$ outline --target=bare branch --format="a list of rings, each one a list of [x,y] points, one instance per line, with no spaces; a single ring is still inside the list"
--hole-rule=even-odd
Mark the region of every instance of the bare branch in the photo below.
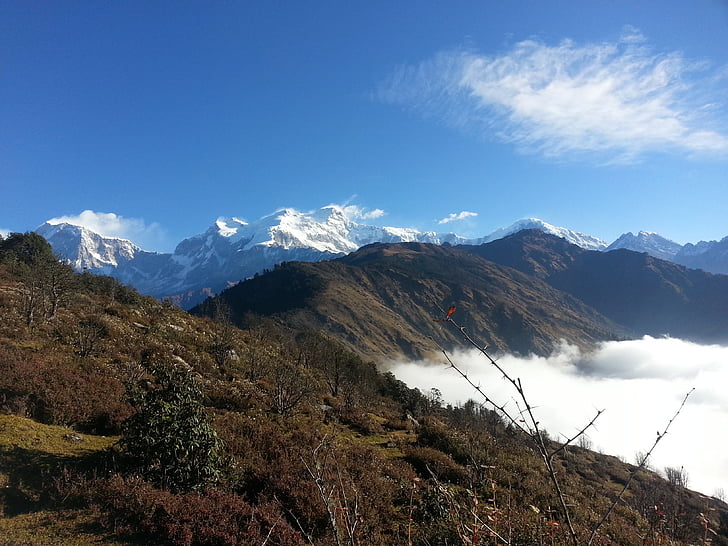
[[[585,426],[576,434],[572,437],[563,442],[561,446],[555,450],[550,454],[550,457],[553,457],[566,448],[566,447],[585,434],[588,429],[593,426],[596,420],[605,410],[598,410],[596,414],[589,423]]]
[[[511,422],[528,435],[534,443],[537,451],[541,457],[553,486],[572,541],[575,546],[579,544],[577,535],[571,519],[571,515],[557,475],[553,463],[553,454],[549,453],[543,434],[539,427],[539,421],[534,417],[533,409],[526,395],[520,379],[511,377],[508,373],[487,351],[487,345],[478,343],[466,332],[464,327],[459,325],[452,320],[452,313],[448,312],[446,318],[442,321],[450,324],[458,330],[465,341],[486,357],[491,364],[514,388],[525,407],[520,416],[525,417],[526,427],[522,425],[506,413]],[[475,388],[486,400],[490,401],[489,397],[477,386],[448,358],[451,366]]]
[[[641,462],[632,472],[622,489],[597,525],[593,529],[586,546],[591,545],[595,538],[599,529],[607,520],[612,512],[627,490],[638,471],[645,467],[647,460],[658,444],[667,433],[673,422],[681,412],[687,401],[690,395],[695,391],[693,387],[684,397],[677,411],[669,421],[662,433],[658,432],[655,440],[652,446],[642,458]]]

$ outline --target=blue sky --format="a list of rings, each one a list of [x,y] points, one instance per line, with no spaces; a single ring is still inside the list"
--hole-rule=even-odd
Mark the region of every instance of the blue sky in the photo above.
[[[626,231],[652,230],[683,244],[728,236],[728,2],[715,0],[577,2],[573,1],[482,1],[140,2],[0,1],[0,229],[25,232],[52,218],[71,217],[109,235],[126,236],[149,250],[171,250],[182,238],[200,233],[222,215],[254,220],[284,206],[309,211],[335,202],[375,217],[366,222],[480,236],[525,217],[534,217],[611,241]]]

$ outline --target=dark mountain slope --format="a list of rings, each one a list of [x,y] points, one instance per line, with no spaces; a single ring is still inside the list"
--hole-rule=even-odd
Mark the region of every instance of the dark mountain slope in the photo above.
[[[483,245],[460,245],[455,248],[476,254],[488,260],[511,267],[529,275],[535,276],[541,279],[546,279],[555,273],[568,269],[586,252],[590,252],[561,238],[536,229],[527,229]]]
[[[327,262],[282,264],[273,271],[242,283],[222,293],[218,298],[232,309],[235,320],[241,325],[249,313],[271,316],[294,328],[324,329],[358,352],[377,359],[399,353],[409,356],[422,356],[438,350],[431,337],[448,346],[458,345],[461,340],[436,321],[443,309],[454,303],[458,309],[457,319],[470,332],[498,349],[526,353],[548,354],[560,338],[584,346],[625,334],[624,330],[576,299],[531,276],[486,260],[474,254],[440,246],[417,243],[369,245],[345,257]],[[211,314],[217,304],[212,298],[193,312]]]
[[[531,230],[521,232],[495,242],[473,247],[459,247],[491,260],[537,276],[556,288],[569,293],[616,322],[640,334],[661,335],[667,334],[705,342],[720,342],[728,340],[728,276],[711,274],[700,270],[693,270],[640,253],[622,249],[608,252],[599,252],[584,250],[563,240],[539,231]]]

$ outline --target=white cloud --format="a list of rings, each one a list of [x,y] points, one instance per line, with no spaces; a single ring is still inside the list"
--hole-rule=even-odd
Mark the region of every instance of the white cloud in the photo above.
[[[369,210],[365,208],[355,205],[331,205],[338,207],[349,218],[353,220],[362,219],[368,220],[380,218],[386,214],[384,210],[378,209]]]
[[[406,106],[450,125],[516,144],[522,150],[557,158],[597,153],[613,161],[633,160],[641,154],[653,151],[678,150],[692,154],[702,152],[728,154],[725,117],[720,118],[725,76],[716,71],[699,80],[700,75],[709,72],[705,63],[688,62],[680,52],[655,53],[646,44],[645,38],[632,28],[621,39],[613,43],[577,44],[569,39],[552,46],[536,40],[521,41],[500,55],[488,55],[460,50],[444,52],[418,65],[401,67],[380,89],[378,95],[381,100]]]
[[[552,435],[572,436],[588,422],[598,409],[605,410],[589,434],[594,446],[610,454],[623,456],[631,464],[637,452],[646,452],[652,445],[657,430],[663,431],[688,391],[696,387],[685,407],[653,454],[651,464],[658,469],[684,466],[689,475],[691,488],[711,495],[720,488],[728,492],[728,454],[721,434],[728,419],[728,399],[725,395],[725,386],[728,382],[728,347],[702,345],[675,339],[657,339],[646,337],[640,340],[603,343],[593,354],[584,354],[575,347],[563,344],[548,357],[503,355],[498,361],[511,376],[520,378],[530,402],[536,409],[537,416]],[[472,398],[478,401],[478,395],[447,364],[398,362],[390,367],[396,376],[412,386],[426,391],[435,386],[442,391],[444,399],[454,404]],[[479,353],[461,352],[454,355],[454,361],[497,403],[515,410],[515,394],[499,373]]]
[[[75,216],[63,216],[47,220],[51,224],[65,223],[85,227],[105,237],[128,239],[145,248],[158,248],[166,243],[167,235],[158,223],[147,224],[143,219],[135,218],[128,218],[112,213],[97,212],[86,210]]]
[[[466,211],[462,211],[458,213],[450,213],[447,217],[442,219],[438,221],[438,224],[444,224],[452,222],[461,220],[472,217],[477,217],[478,213]]]

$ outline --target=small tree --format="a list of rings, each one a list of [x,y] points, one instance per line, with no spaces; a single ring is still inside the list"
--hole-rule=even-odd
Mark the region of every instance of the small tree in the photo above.
[[[666,478],[670,485],[680,487],[687,488],[689,483],[689,477],[687,471],[681,466],[680,468],[672,467],[665,467],[664,472]]]
[[[156,378],[155,382],[134,386],[131,390],[132,403],[138,412],[126,421],[119,447],[129,458],[131,465],[144,477],[165,489],[175,492],[199,489],[219,478],[221,463],[220,442],[215,431],[206,419],[201,392],[189,370],[168,365],[155,365],[150,370]]]
[[[68,265],[60,262],[53,253],[51,247],[41,236],[34,233],[11,233],[7,239],[0,240],[0,263],[9,265],[20,278],[22,287],[18,290],[21,296],[23,315],[27,326],[32,329],[37,318],[53,320],[56,316],[59,307],[69,291],[73,278],[73,269]]]

